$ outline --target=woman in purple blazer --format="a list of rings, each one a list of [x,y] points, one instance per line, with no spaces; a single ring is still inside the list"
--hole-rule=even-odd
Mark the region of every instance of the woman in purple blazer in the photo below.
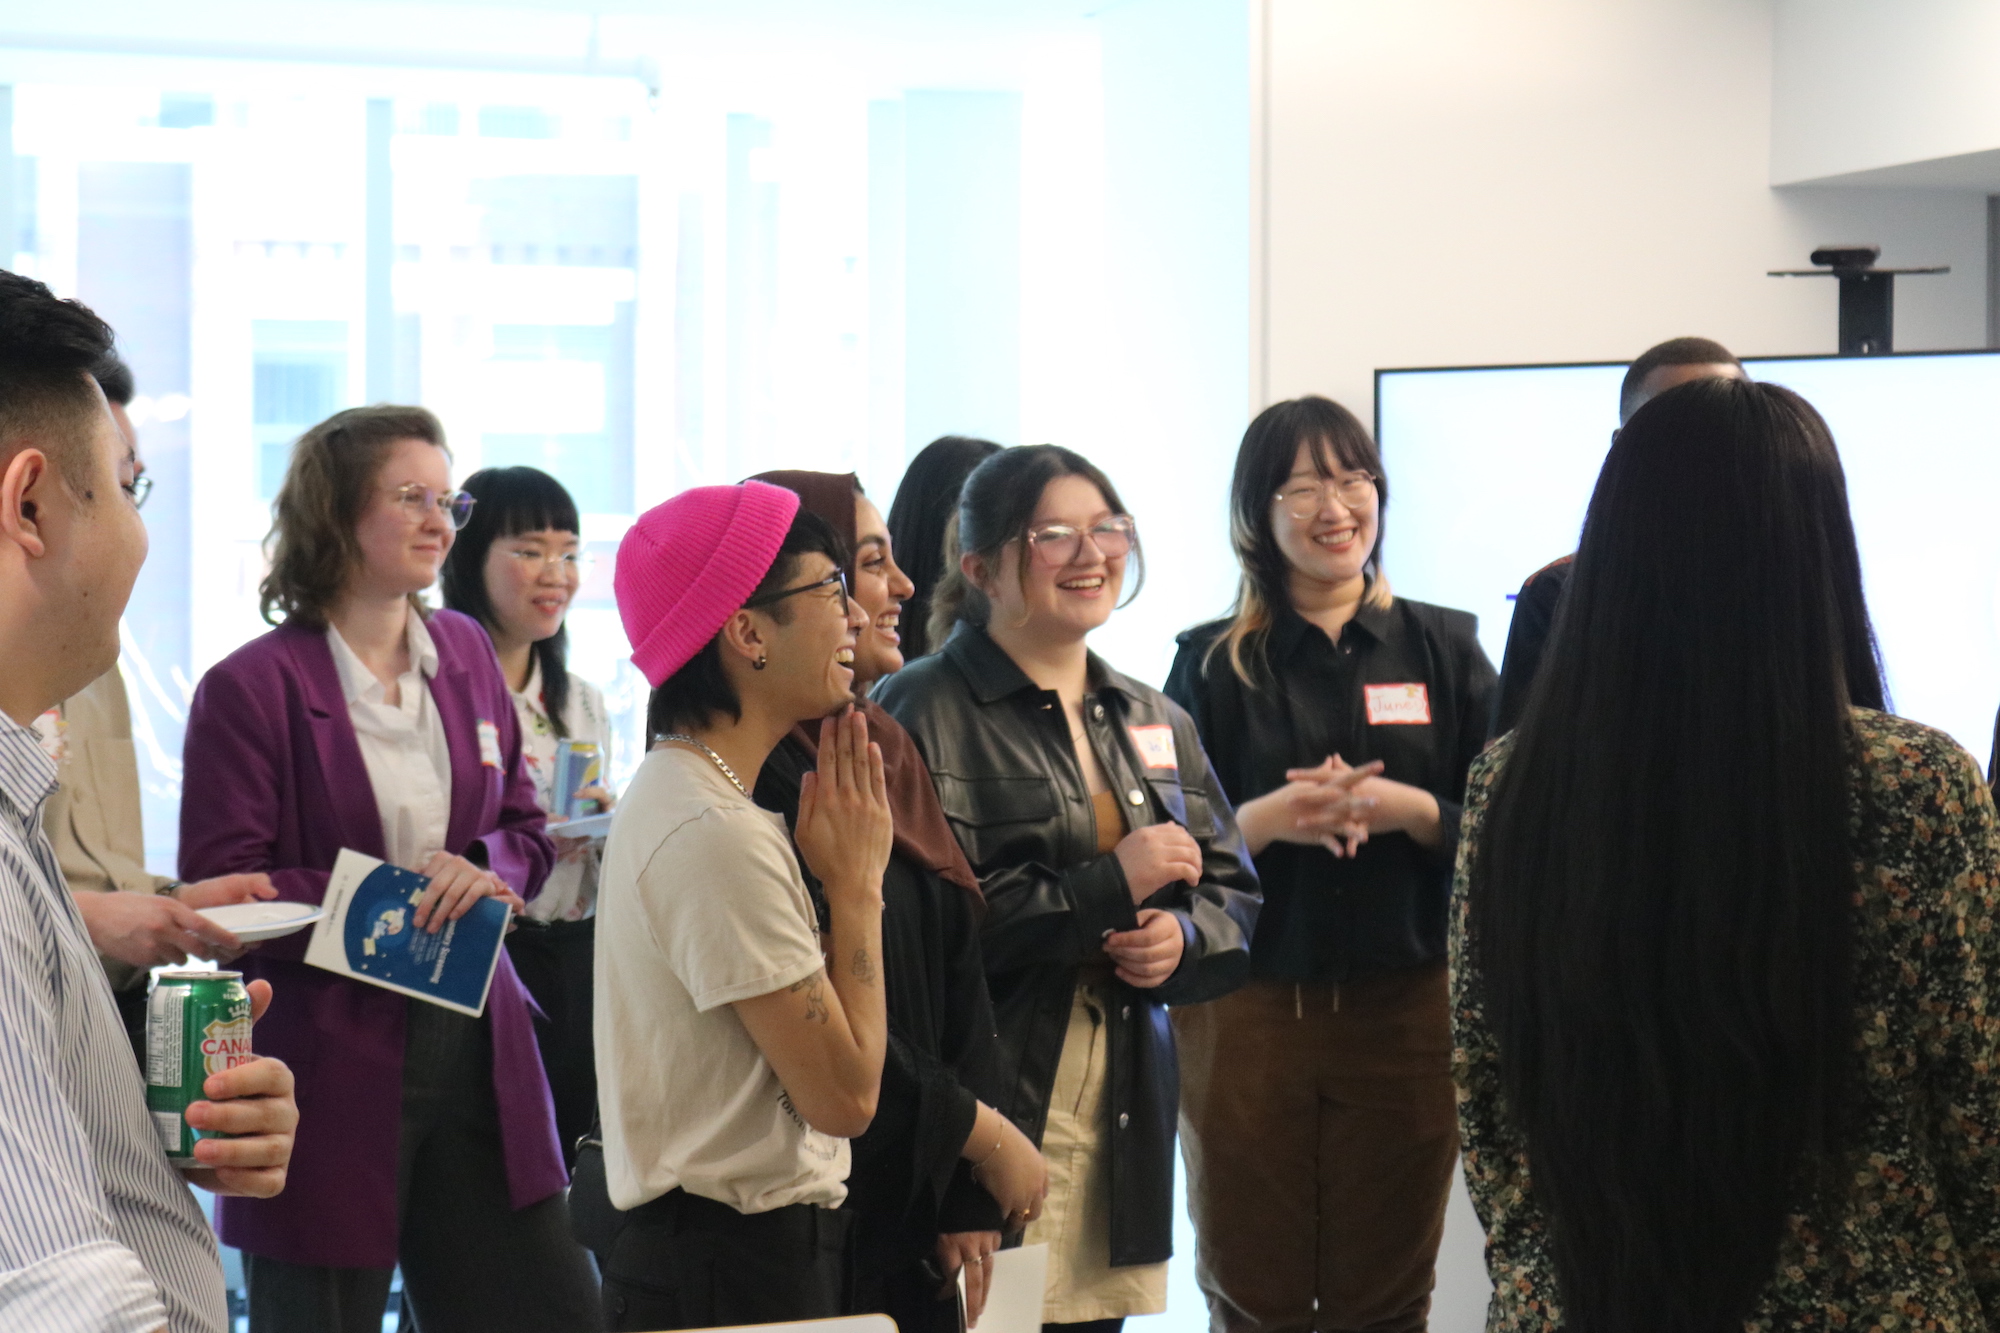
[[[490,894],[519,905],[539,891],[555,856],[523,765],[515,712],[489,640],[477,622],[450,611],[427,612],[416,595],[432,583],[471,502],[451,489],[442,427],[422,408],[372,407],[342,411],[299,439],[275,507],[271,572],[261,587],[265,617],[283,623],[210,669],[194,696],[186,737],[179,869],[188,880],[244,870],[269,873],[283,900],[319,903],[343,847],[429,874],[433,885],[413,914],[413,928],[435,930]],[[286,1192],[272,1200],[224,1200],[219,1211],[223,1240],[245,1251],[252,1333],[379,1333],[393,1266],[402,1264],[408,1303],[424,1333],[597,1328],[597,1287],[587,1259],[568,1235],[562,1159],[527,998],[503,950],[481,1019],[305,966],[305,932],[264,945],[241,960],[245,975],[269,978],[284,998],[258,1027],[258,1048],[292,1064],[302,1123]]]

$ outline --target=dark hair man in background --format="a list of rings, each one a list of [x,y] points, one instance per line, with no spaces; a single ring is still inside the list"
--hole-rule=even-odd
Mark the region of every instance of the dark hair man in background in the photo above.
[[[133,459],[92,372],[111,347],[111,330],[88,309],[18,275],[0,271],[0,1123],[10,1131],[0,1137],[0,1329],[102,1329],[119,1333],[224,1333],[229,1324],[216,1242],[187,1182],[218,1193],[272,1196],[284,1188],[298,1118],[290,1070],[264,1057],[209,1076],[186,1118],[195,1127],[236,1137],[203,1139],[194,1150],[199,1165],[176,1172],[163,1152],[110,990],[41,823],[58,768],[33,723],[116,665],[119,621],[147,551],[147,534],[136,509]],[[260,1015],[271,999],[268,983],[252,983],[253,1012]]]
[[[184,964],[190,955],[226,962],[242,950],[236,936],[200,915],[200,909],[277,896],[266,875],[235,875],[189,884],[146,871],[139,778],[128,697],[120,668],[115,666],[35,723],[58,766],[58,788],[43,811],[43,824],[92,942],[104,965],[123,1019],[136,1042],[142,1038],[147,976],[153,966]],[[91,369],[121,434],[132,471],[134,504],[141,506],[150,487],[128,412],[136,388],[130,367],[113,350]]]
[[[1515,728],[1541,662],[1571,570],[1572,554],[1563,556],[1529,576],[1516,595],[1495,703],[1491,734],[1495,737]],[[1620,429],[1645,403],[1669,389],[1694,380],[1712,378],[1748,379],[1738,358],[1720,343],[1701,337],[1678,337],[1652,346],[1631,363],[1621,383],[1619,403]]]

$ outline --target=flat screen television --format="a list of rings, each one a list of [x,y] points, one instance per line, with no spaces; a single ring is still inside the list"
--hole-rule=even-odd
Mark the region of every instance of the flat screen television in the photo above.
[[[1985,765],[2000,701],[2000,351],[1865,357],[1751,358],[1744,363],[1754,378],[1792,387],[1816,406],[1832,428],[1845,468],[1869,603],[1896,713],[1945,729]],[[1486,652],[1499,666],[1515,593],[1528,574],[1574,549],[1584,513],[1616,421],[1622,363],[1380,370],[1376,378],[1376,428],[1391,486],[1383,559],[1398,594],[1475,612]],[[1692,486],[1682,501],[1701,503]]]

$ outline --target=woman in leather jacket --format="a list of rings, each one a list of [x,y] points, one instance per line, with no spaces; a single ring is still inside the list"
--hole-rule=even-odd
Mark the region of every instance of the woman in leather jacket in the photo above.
[[[1080,455],[1050,445],[1003,450],[967,478],[933,611],[933,641],[951,632],[942,649],[881,683],[875,698],[909,730],[927,759],[943,808],[980,879],[988,907],[982,939],[1005,1068],[1006,1112],[1049,1157],[1051,1185],[1044,1211],[1024,1239],[1051,1244],[1044,1321],[1111,1333],[1124,1316],[1164,1310],[1179,1073],[1165,1006],[1217,999],[1243,982],[1259,899],[1256,879],[1232,815],[1187,714],[1157,691],[1120,674],[1086,649],[1085,637],[1111,615],[1137,547],[1134,528],[1108,478]]]

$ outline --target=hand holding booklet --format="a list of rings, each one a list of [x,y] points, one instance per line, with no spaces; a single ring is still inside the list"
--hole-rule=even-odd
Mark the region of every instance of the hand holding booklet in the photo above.
[[[429,878],[345,848],[338,856],[305,957],[308,964],[477,1017],[481,1014],[512,914],[508,902],[492,897],[481,898],[457,921],[446,921],[434,935],[414,923],[415,908],[430,885]]]

